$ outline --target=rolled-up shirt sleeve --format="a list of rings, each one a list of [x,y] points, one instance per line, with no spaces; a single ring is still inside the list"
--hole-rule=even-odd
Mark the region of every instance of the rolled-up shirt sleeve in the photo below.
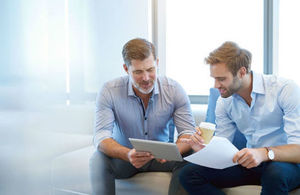
[[[98,94],[96,100],[95,120],[94,127],[94,135],[93,142],[95,147],[98,148],[99,143],[103,140],[107,138],[111,138],[114,125],[115,118],[114,117],[112,99],[109,89],[104,85],[103,87]]]
[[[285,85],[279,95],[278,101],[284,114],[283,118],[284,122],[284,130],[287,134],[287,143],[290,144],[300,144],[300,88],[293,82],[291,81]]]
[[[215,135],[218,136],[227,138],[228,140],[232,142],[234,137],[234,133],[235,133],[237,129],[235,124],[230,118],[227,111],[228,107],[228,106],[220,96],[217,101],[215,114],[216,116],[216,130]]]
[[[178,133],[178,137],[182,135],[183,134],[193,134],[195,131],[195,124],[191,109],[190,102],[188,97],[186,93],[180,84],[176,83],[174,96],[175,100],[175,109],[173,115],[174,123],[176,127]]]

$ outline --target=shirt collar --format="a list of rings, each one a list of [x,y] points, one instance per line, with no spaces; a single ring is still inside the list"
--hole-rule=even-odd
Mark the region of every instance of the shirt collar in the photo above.
[[[155,95],[159,94],[158,80],[158,78],[157,78],[154,84],[154,90],[153,88],[154,94]]]
[[[136,96],[133,89],[132,84],[132,82],[129,76],[128,77],[128,96]]]
[[[265,88],[263,80],[263,75],[261,74],[254,73],[252,70],[251,72],[253,76],[252,92],[253,93],[265,94]]]
[[[262,74],[254,73],[256,72],[251,71],[252,77],[253,75],[252,89],[251,96],[254,96],[252,95],[256,93],[259,94],[265,94],[265,89],[264,85],[263,78]],[[241,97],[237,94],[235,92],[232,96],[236,98]]]

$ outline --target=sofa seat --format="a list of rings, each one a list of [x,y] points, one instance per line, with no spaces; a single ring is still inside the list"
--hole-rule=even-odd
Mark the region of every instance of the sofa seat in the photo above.
[[[228,188],[223,189],[224,192],[228,195],[260,195],[261,190],[261,186],[255,185],[246,185],[244,186],[240,186],[236,187]],[[300,195],[300,188],[296,189],[289,193],[289,195]]]
[[[57,157],[52,161],[51,172],[51,181],[54,194],[65,194],[61,192],[73,194],[80,193],[87,194],[91,194],[91,189],[89,179],[89,158],[91,157],[95,150],[93,146],[89,146],[87,147],[73,151]]]

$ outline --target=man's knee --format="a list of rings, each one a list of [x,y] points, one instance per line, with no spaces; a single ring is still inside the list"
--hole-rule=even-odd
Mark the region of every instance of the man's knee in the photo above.
[[[179,162],[175,163],[175,165],[172,171],[172,178],[169,187],[169,195],[187,195],[187,193],[182,186],[179,181],[179,174],[181,170],[187,163],[185,161],[183,162]]]
[[[261,179],[261,183],[263,188],[277,188],[285,191],[285,188],[287,191],[288,187],[289,174],[287,174],[289,163],[279,162],[270,162],[266,167],[264,171],[263,172]]]
[[[112,158],[101,152],[97,151],[93,155],[90,159],[90,171],[101,173],[103,174],[101,175],[106,175],[108,174],[113,175],[114,178],[119,179],[127,178],[131,177],[137,173],[139,171],[132,164],[126,161],[120,159]]]
[[[99,151],[94,152],[94,153],[90,159],[90,168],[89,172],[91,185],[92,189],[92,193],[93,195],[104,194],[115,194],[114,185],[115,185],[114,180],[114,178],[112,172],[111,167],[109,164],[109,158]]]
[[[101,153],[99,151],[95,151],[92,156],[91,155],[89,162],[91,167],[92,166],[95,164],[97,164],[101,162]]]
[[[199,185],[199,184],[204,179],[199,173],[201,173],[205,174],[205,172],[206,172],[204,167],[198,166],[193,164],[189,164],[185,166],[180,170],[179,176],[179,180],[181,184],[184,188],[186,188],[191,185],[194,185],[193,182],[196,177],[197,180],[197,185]]]
[[[101,152],[99,151],[95,151],[93,155],[92,155],[90,159],[89,164],[90,169],[92,169],[94,171],[100,171],[100,169],[108,169],[112,166],[110,166],[111,162],[111,159],[107,156]]]
[[[182,186],[185,187],[189,184],[187,184],[187,180],[190,176],[190,171],[189,166],[191,165],[186,165],[186,166],[180,169],[179,176],[179,181]]]

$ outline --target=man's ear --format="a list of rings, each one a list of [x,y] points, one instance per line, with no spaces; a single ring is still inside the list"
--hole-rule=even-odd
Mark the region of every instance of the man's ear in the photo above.
[[[157,57],[156,62],[158,68],[159,63],[159,59]]]
[[[241,67],[239,70],[238,75],[239,73],[240,77],[244,77],[247,73],[247,69],[245,67]]]
[[[123,64],[123,67],[126,73],[129,74],[128,71],[128,66],[127,68],[126,64]]]

